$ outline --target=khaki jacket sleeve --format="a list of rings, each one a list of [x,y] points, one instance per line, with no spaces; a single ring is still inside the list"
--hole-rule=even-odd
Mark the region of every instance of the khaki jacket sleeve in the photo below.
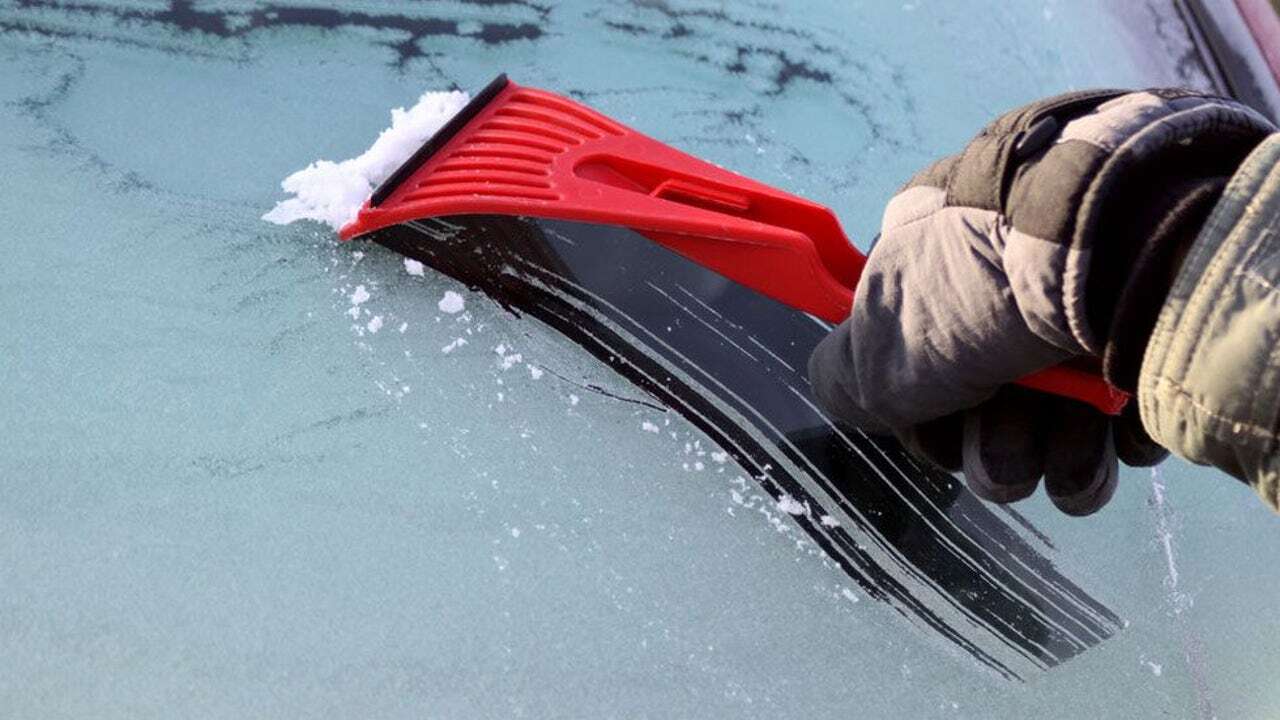
[[[1191,462],[1215,466],[1251,484],[1269,506],[1280,511],[1280,293],[1280,133],[1261,143],[1238,170],[1187,256],[1162,309],[1142,362],[1138,396],[1143,423],[1155,440]]]

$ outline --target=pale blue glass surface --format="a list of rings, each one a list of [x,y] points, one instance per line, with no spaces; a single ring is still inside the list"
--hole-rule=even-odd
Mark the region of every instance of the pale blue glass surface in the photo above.
[[[388,108],[411,104],[424,89],[477,88],[501,70],[523,83],[573,94],[626,123],[722,165],[831,205],[864,249],[890,193],[925,162],[957,148],[998,111],[1070,87],[1206,84],[1179,17],[1168,4],[1062,0],[554,3],[528,1],[295,5],[0,0],[0,216],[6,228],[0,290],[0,718],[493,717],[904,717],[1268,717],[1280,704],[1277,671],[1280,523],[1238,482],[1173,460],[1158,471],[1128,471],[1112,506],[1088,521],[1060,517],[1041,496],[1017,507],[1054,540],[1053,562],[1129,622],[1123,631],[1077,659],[1020,684],[1002,680],[854,588],[700,433],[675,415],[591,390],[638,399],[639,393],[572,344],[437,275],[408,276],[399,258],[375,246],[344,246],[320,226],[273,227],[258,219],[280,196],[278,180],[314,159],[357,155],[386,124]],[[346,314],[359,284],[372,294],[362,307],[385,320],[377,334]],[[447,315],[436,306],[446,289],[464,293],[466,312]]]

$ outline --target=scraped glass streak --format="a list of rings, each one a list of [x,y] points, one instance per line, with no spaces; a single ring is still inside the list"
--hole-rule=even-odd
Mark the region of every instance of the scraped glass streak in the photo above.
[[[892,191],[925,162],[955,150],[998,111],[1070,87],[1204,82],[1173,2],[1030,1],[781,2],[472,0],[408,3],[0,0],[0,217],[9,220],[0,290],[0,708],[14,717],[952,717],[1269,717],[1280,704],[1274,618],[1280,578],[1256,559],[1280,556],[1274,520],[1243,487],[1182,463],[1166,464],[1158,501],[1147,472],[1127,472],[1112,505],[1086,523],[1063,518],[1040,497],[1009,512],[957,500],[944,512],[954,523],[981,529],[988,511],[1128,624],[1111,638],[1024,683],[1005,681],[922,621],[914,623],[849,580],[785,510],[764,492],[712,440],[573,343],[433,271],[417,274],[379,246],[337,246],[326,229],[269,226],[258,219],[279,199],[279,180],[318,157],[356,157],[386,125],[387,112],[434,88],[475,89],[502,70],[518,81],[571,94],[638,129],[725,166],[831,205],[864,248]],[[961,622],[965,637],[997,636]]]
[[[741,287],[625,228],[491,216],[462,216],[415,221],[371,235],[371,239],[478,288],[518,312],[529,313],[574,340],[695,424],[732,455],[870,596],[888,602],[907,617],[936,632],[1000,674],[1015,679],[1059,664],[1114,634],[1120,619],[1058,572],[1050,562],[965,491],[957,478],[918,466],[896,444],[841,430],[814,405],[804,370],[809,354],[827,330],[808,316]]]

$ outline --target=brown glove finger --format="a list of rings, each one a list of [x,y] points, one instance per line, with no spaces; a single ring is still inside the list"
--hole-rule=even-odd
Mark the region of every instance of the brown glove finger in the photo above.
[[[910,427],[895,433],[899,440],[909,452],[948,472],[959,472],[962,468],[962,459],[961,446],[963,434],[963,413],[955,413]]]
[[[850,322],[845,320],[819,342],[808,359],[807,372],[814,398],[825,413],[834,420],[872,434],[887,435],[892,433],[891,429],[877,417],[863,408],[858,401],[857,379],[849,370],[852,365],[851,353]]]
[[[1110,418],[1084,403],[1057,397],[1042,407],[1050,420],[1045,463],[1045,483],[1050,499],[1059,510],[1070,515],[1082,516],[1094,513],[1110,500],[1118,484],[1118,465]]]
[[[1120,461],[1131,467],[1153,467],[1168,457],[1169,451],[1154,441],[1147,432],[1141,421],[1137,402],[1135,398],[1127,404],[1121,415],[1112,421],[1112,432],[1117,456]]]
[[[1026,498],[1035,492],[1045,468],[1045,437],[1042,407],[1044,402],[1043,395],[1012,386],[1005,386],[990,400],[978,407],[965,413],[962,452],[963,473],[970,490],[979,497],[996,503],[1009,503]]]

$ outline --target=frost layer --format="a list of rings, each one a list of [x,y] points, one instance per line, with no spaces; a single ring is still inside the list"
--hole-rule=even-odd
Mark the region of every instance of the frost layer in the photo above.
[[[423,94],[411,109],[395,108],[391,110],[391,126],[382,131],[371,147],[359,156],[338,162],[317,160],[304,169],[290,175],[282,181],[281,188],[294,196],[276,204],[262,219],[281,225],[304,219],[322,222],[337,230],[354,219],[359,209],[375,188],[467,103],[469,96],[461,91],[438,92],[430,91]]]

